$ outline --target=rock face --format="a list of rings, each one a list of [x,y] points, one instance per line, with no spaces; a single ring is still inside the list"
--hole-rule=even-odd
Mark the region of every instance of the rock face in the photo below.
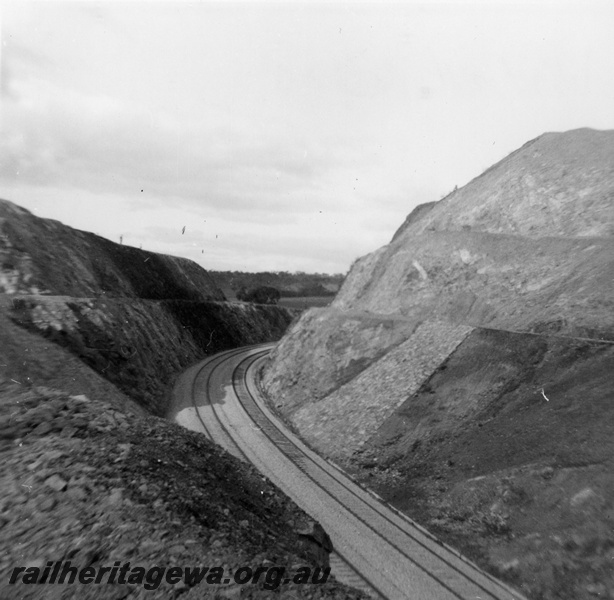
[[[410,394],[450,355],[473,327],[614,340],[614,133],[583,129],[564,133],[550,133],[533,140],[442,201],[415,209],[388,245],[358,260],[330,309],[311,309],[290,331],[273,354],[264,376],[264,387],[276,404],[312,443],[333,454],[347,455],[361,446]],[[332,431],[351,436],[338,447],[329,445]]]

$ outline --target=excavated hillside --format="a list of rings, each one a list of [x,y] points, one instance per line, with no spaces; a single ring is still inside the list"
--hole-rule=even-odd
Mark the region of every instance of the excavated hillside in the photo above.
[[[160,568],[223,569],[224,579],[241,569],[285,571],[289,577],[305,566],[324,569],[328,563],[321,528],[256,470],[233,457],[201,435],[164,420],[174,376],[201,357],[228,348],[278,339],[293,317],[286,309],[227,302],[206,271],[189,261],[126,247],[33,215],[10,202],[0,201],[0,462],[0,598],[7,600],[33,598],[90,598],[116,600],[127,598],[269,598],[273,594],[287,597],[358,600],[366,595],[326,578],[307,584],[262,578],[244,586],[217,578],[171,581],[159,577]],[[79,583],[36,585],[10,580],[15,568],[43,571],[46,564],[70,561],[71,567],[100,569],[119,564],[148,571],[146,582],[110,580],[104,586]]]
[[[68,350],[150,413],[165,416],[168,388],[175,374],[205,355],[229,348],[275,340],[279,338],[293,318],[291,312],[279,307],[229,303],[208,273],[193,261],[149,252],[113,243],[94,234],[73,229],[55,221],[36,217],[26,210],[7,201],[0,200],[0,291],[6,299],[3,304],[13,322]]]
[[[289,331],[273,353],[263,375],[263,387],[279,412],[313,447],[340,462],[358,478],[493,572],[518,586],[532,599],[614,597],[612,560],[614,505],[614,406],[611,400],[614,371],[614,131],[579,130],[546,134],[530,142],[445,199],[416,208],[386,246],[356,261],[331,308],[309,310]]]

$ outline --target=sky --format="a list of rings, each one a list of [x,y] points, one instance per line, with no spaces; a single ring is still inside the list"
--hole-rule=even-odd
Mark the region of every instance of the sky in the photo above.
[[[386,244],[414,206],[437,199],[465,184],[524,143],[546,132],[579,128],[614,129],[614,1],[519,1],[383,2],[153,2],[147,1],[0,2],[1,57],[0,148],[0,196],[43,216],[143,249],[191,258],[209,270],[346,272],[353,260]]]

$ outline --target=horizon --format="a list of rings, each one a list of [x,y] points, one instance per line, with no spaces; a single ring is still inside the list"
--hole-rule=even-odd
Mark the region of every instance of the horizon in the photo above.
[[[483,2],[380,4],[330,2],[321,4],[142,2],[82,2],[1,3],[1,81],[0,196],[41,216],[142,250],[190,258],[209,271],[346,273],[354,260],[388,243],[405,218],[417,205],[442,199],[456,187],[460,188],[527,142],[544,134],[584,128],[614,130],[614,82],[603,76],[614,68],[614,5],[598,2],[535,3]]]
[[[279,274],[321,276],[331,277],[346,276],[347,272],[328,273],[326,272],[309,272],[298,270],[291,271],[285,270],[281,270],[273,271],[269,270],[251,271],[232,269],[226,269],[222,270],[209,268],[199,265],[209,273],[231,273],[254,274]],[[117,245],[125,246],[148,253],[165,255],[177,258],[188,258],[175,255],[158,252],[144,248],[137,247],[126,243],[116,241],[109,238],[96,232],[77,228],[60,221],[63,225],[72,229],[97,236]],[[52,220],[58,220],[42,215],[37,215],[27,208],[7,198],[0,197],[0,202],[6,202],[26,211],[37,218]]]

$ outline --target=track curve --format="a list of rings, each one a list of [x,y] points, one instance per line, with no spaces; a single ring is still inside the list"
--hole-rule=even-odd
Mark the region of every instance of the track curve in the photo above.
[[[358,485],[337,466],[316,454],[284,427],[270,411],[261,397],[256,383],[257,370],[273,345],[260,345],[225,352],[209,358],[186,371],[175,387],[176,420],[183,425],[200,431],[242,460],[251,462],[327,530],[333,541],[337,555],[332,557],[333,572],[341,580],[369,592],[375,597],[397,600],[523,600],[522,595],[483,571],[423,528],[382,501],[374,494]]]

